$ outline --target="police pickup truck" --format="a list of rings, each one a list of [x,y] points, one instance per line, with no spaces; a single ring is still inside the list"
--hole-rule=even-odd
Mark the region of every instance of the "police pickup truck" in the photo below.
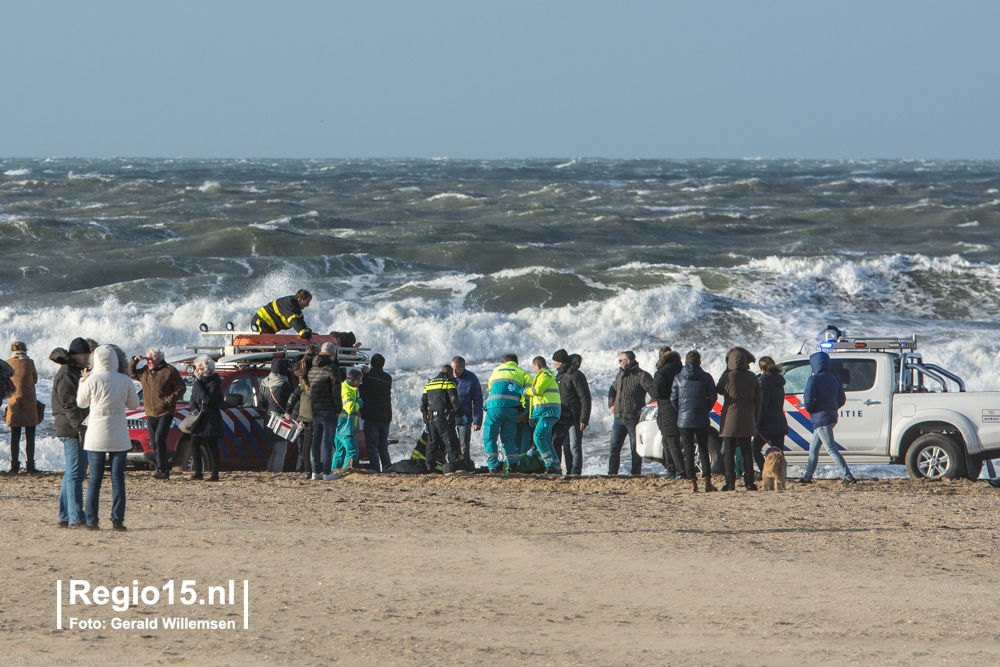
[[[917,350],[917,338],[849,338],[832,327],[833,332],[818,347],[831,355],[832,373],[840,378],[847,398],[834,431],[835,443],[850,464],[905,464],[909,476],[919,479],[979,478],[984,463],[1000,457],[1000,392],[967,392],[962,378],[936,365],[924,362]],[[785,410],[789,428],[784,448],[789,464],[805,464],[814,429],[801,402],[811,369],[807,353],[780,362],[786,383]],[[654,403],[645,409],[637,432],[640,455],[662,459]],[[717,428],[721,406],[717,404],[711,416]],[[718,448],[717,430],[713,435],[713,460]],[[824,452],[819,463],[833,463]]]

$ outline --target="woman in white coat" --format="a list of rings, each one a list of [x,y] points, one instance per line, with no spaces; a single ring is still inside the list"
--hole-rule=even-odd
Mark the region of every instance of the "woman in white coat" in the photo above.
[[[114,530],[124,531],[125,496],[124,477],[127,454],[131,447],[126,420],[126,410],[137,408],[140,403],[133,381],[119,370],[119,359],[115,349],[105,345],[97,348],[93,354],[93,372],[85,379],[80,382],[77,397],[77,406],[90,408],[87,424],[87,436],[84,443],[90,469],[90,475],[85,502],[87,527],[92,530],[99,530],[98,510],[100,490],[104,476],[106,459],[110,456],[112,488],[112,526]]]

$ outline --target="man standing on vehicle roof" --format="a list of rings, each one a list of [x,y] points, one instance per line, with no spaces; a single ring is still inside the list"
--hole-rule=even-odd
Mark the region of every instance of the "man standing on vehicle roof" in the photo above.
[[[810,363],[813,373],[807,381],[803,396],[803,406],[808,412],[813,429],[813,433],[806,470],[799,482],[806,485],[812,482],[812,478],[818,463],[819,449],[822,444],[839,469],[843,477],[843,485],[848,486],[857,483],[843,457],[838,450],[833,435],[833,427],[838,423],[838,411],[846,402],[846,395],[839,378],[831,373],[831,360],[827,352],[819,351],[810,356]]]
[[[277,299],[261,307],[254,319],[254,324],[259,332],[263,334],[274,334],[287,329],[294,329],[299,336],[308,340],[312,337],[313,333],[307,325],[302,314],[302,310],[310,305],[313,296],[306,289],[299,289],[294,296],[288,296]]]
[[[421,411],[428,433],[425,452],[427,469],[430,473],[437,472],[436,468],[439,448],[443,457],[447,454],[447,462],[442,468],[442,472],[454,472],[465,468],[456,431],[456,422],[465,422],[466,418],[459,400],[458,391],[453,379],[453,370],[451,366],[442,366],[442,371],[426,384],[421,399]]]
[[[169,479],[170,467],[167,452],[167,440],[175,415],[177,402],[184,396],[186,386],[178,371],[172,365],[165,363],[162,351],[155,346],[146,350],[144,357],[133,356],[129,365],[129,376],[139,381],[142,387],[150,444],[153,446],[156,458],[156,470],[152,476],[157,479]],[[143,360],[147,363],[142,369],[137,368],[138,363]]]
[[[471,432],[480,430],[483,422],[483,396],[481,384],[477,376],[473,372],[466,370],[466,361],[462,356],[457,356],[452,359],[451,363],[458,392],[459,401],[466,418],[465,423],[456,426],[463,459],[467,470],[474,471],[470,450]]]
[[[501,441],[507,460],[510,472],[517,472],[518,452],[516,440],[517,412],[522,400],[524,389],[532,384],[532,377],[518,366],[518,358],[516,354],[511,353],[504,356],[504,362],[495,369],[490,377],[487,397],[484,403],[485,415],[483,434],[488,466],[491,473],[497,474],[502,470],[498,460],[497,449],[497,439]]]

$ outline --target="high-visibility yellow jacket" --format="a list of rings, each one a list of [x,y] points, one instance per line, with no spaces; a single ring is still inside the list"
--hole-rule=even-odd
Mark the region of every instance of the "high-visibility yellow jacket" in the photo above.
[[[531,399],[531,413],[532,418],[547,416],[559,417],[561,410],[560,389],[551,369],[545,368],[537,372],[531,385],[525,389],[525,395]]]
[[[263,306],[256,314],[256,318],[263,326],[261,330],[265,333],[275,333],[288,329],[294,329],[300,336],[306,333],[312,333],[305,321],[298,303],[294,296],[287,296],[275,300]],[[271,331],[263,331],[270,327]]]
[[[484,404],[484,409],[491,409],[511,407],[516,407],[521,403],[524,389],[531,386],[532,382],[531,376],[518,366],[516,362],[504,362],[494,370],[489,380],[488,394]]]

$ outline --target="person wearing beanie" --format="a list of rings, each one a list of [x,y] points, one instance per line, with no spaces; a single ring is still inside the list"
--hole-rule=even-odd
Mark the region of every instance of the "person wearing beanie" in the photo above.
[[[77,337],[71,343],[68,350],[57,347],[49,356],[50,361],[60,366],[53,380],[52,395],[52,410],[57,434],[64,446],[65,470],[60,491],[58,507],[58,521],[61,528],[87,526],[83,498],[83,481],[87,474],[87,456],[82,452],[86,428],[83,423],[89,413],[88,409],[77,406],[77,394],[82,374],[90,358],[90,347],[85,339]]]
[[[20,468],[19,452],[21,431],[25,431],[25,467],[27,474],[36,472],[34,459],[35,439],[35,428],[41,422],[35,390],[37,382],[37,372],[33,361],[28,357],[26,345],[19,341],[11,345],[12,357],[5,362],[13,371],[13,381],[17,392],[8,400],[4,416],[5,423],[10,428],[11,436],[10,446],[11,458],[10,474],[16,474]]]
[[[374,354],[370,361],[370,368],[363,369],[365,374],[362,383],[358,388],[358,396],[362,399],[361,416],[364,422],[363,433],[371,469],[379,473],[391,464],[388,448],[388,437],[392,416],[391,394],[392,390],[392,376],[384,371],[385,359],[382,354]]]
[[[582,358],[579,354],[567,354],[566,350],[560,349],[553,354],[552,358],[556,373],[556,381],[560,390],[561,413],[560,419],[553,430],[553,445],[558,453],[561,449],[566,475],[582,475],[582,436],[589,423],[592,404],[588,380],[581,370]]]
[[[654,388],[651,397],[657,400],[657,423],[661,436],[665,471],[664,476],[669,479],[685,477],[685,465],[681,450],[679,430],[677,424],[677,412],[671,403],[671,393],[675,377],[679,374],[683,367],[679,354],[667,346],[659,349],[659,358],[653,380]]]
[[[340,478],[332,472],[332,461],[339,416],[343,408],[340,365],[339,366],[337,347],[331,343],[324,343],[307,374],[308,386],[313,418],[313,430],[311,448],[312,479],[331,481]]]

